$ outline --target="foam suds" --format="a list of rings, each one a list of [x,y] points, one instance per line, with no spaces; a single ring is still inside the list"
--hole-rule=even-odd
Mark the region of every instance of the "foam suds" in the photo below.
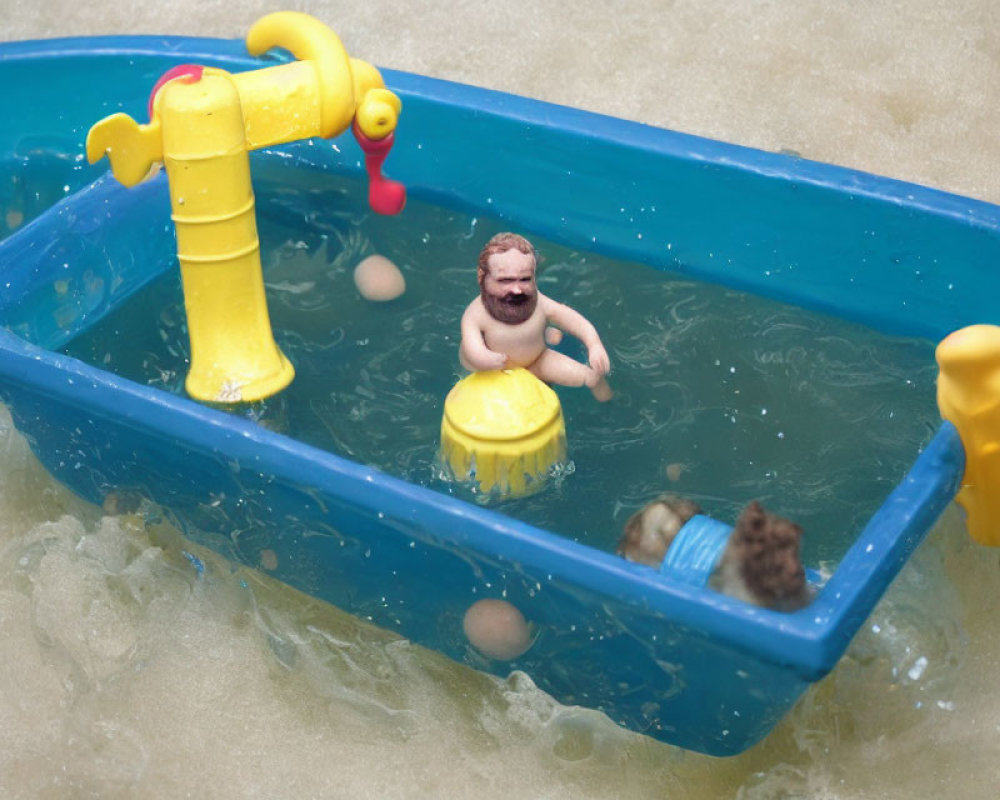
[[[4,414],[0,419],[0,602],[0,795],[7,797],[254,797],[437,798],[450,797],[835,799],[993,796],[1000,706],[994,688],[1000,641],[990,598],[1000,580],[996,552],[971,543],[952,509],[901,575],[832,675],[813,688],[765,742],[742,756],[721,761],[683,752],[619,729],[595,712],[557,706],[520,674],[503,682],[445,660],[186,543],[165,523],[127,515],[111,517],[69,495],[44,474]],[[410,2],[404,10],[379,0],[349,6],[320,0],[285,6],[306,9],[333,25],[351,53],[377,64],[477,84],[768,149],[846,165],[999,202],[1000,8],[986,0],[944,6],[929,0],[835,7],[818,0],[732,3],[723,0],[578,4],[571,9],[518,0],[503,4]],[[240,37],[274,2],[101,5],[44,0],[14,5],[0,34],[5,39],[104,33],[169,33]]]

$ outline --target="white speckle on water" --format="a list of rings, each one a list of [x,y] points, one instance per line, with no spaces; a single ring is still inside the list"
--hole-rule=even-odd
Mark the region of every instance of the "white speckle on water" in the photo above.
[[[922,677],[928,665],[928,661],[926,657],[920,655],[908,671],[907,674],[910,679],[916,681]]]

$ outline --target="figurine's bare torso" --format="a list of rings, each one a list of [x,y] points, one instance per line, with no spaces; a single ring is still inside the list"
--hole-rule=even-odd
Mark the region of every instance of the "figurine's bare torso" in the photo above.
[[[504,353],[507,357],[506,367],[530,367],[545,352],[544,331],[546,324],[546,316],[543,309],[545,305],[544,298],[539,297],[539,303],[529,320],[516,325],[497,322],[488,318],[484,310],[482,333],[486,346],[492,350]]]
[[[545,339],[545,332],[551,318],[549,308],[554,302],[538,292],[536,307],[529,318],[523,322],[515,324],[501,322],[492,317],[483,304],[482,299],[478,297],[471,303],[466,312],[470,323],[476,325],[488,350],[507,356],[502,368],[524,367],[529,368],[543,356],[548,349]]]

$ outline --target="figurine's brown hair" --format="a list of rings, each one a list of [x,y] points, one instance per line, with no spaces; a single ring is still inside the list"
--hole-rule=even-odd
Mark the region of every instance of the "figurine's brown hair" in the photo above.
[[[531,256],[533,260],[537,260],[533,245],[524,237],[514,233],[506,232],[497,234],[490,239],[481,251],[478,258],[477,271],[478,281],[481,287],[489,268],[488,260],[492,255],[506,252],[511,249],[516,249],[523,254]]]

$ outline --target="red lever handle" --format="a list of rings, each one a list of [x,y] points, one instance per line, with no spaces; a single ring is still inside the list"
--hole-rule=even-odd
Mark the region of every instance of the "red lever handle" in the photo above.
[[[393,133],[380,140],[370,139],[362,133],[355,121],[352,127],[353,133],[365,155],[365,165],[369,180],[369,204],[374,212],[391,216],[402,211],[406,201],[406,189],[401,183],[387,179],[382,173],[381,168],[393,145],[394,139]]]

